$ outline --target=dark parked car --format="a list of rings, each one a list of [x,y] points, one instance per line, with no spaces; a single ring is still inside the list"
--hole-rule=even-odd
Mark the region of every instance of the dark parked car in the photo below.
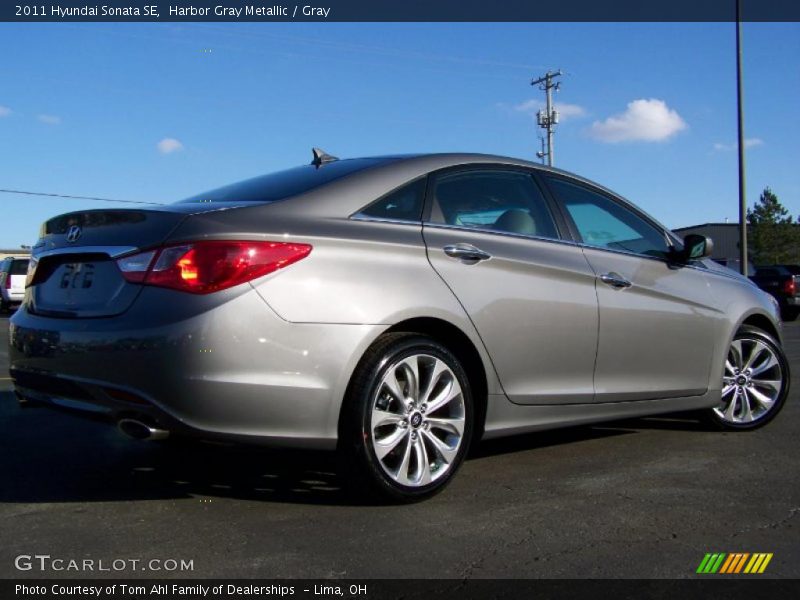
[[[758,267],[751,279],[763,290],[769,293],[778,300],[780,306],[782,318],[787,321],[794,320],[800,315],[800,265],[771,265]]]

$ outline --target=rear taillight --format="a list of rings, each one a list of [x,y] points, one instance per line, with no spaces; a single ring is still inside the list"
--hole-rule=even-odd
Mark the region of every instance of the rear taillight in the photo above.
[[[6,274],[5,285],[6,289],[11,289],[11,283],[12,277],[10,272]]]
[[[786,294],[791,295],[795,295],[796,291],[796,283],[793,277],[784,282],[783,290]]]
[[[312,245],[280,242],[244,241],[199,241],[161,248],[121,258],[116,261],[124,278],[130,282],[169,288],[199,294],[205,294],[229,288],[265,275],[305,258],[310,253]]]

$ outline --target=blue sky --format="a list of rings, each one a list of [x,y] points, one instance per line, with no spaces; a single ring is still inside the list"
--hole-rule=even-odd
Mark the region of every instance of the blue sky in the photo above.
[[[628,197],[671,227],[737,218],[737,189],[734,24],[335,24],[331,23],[61,24],[3,24],[0,34],[0,188],[168,203],[229,182],[309,161],[312,145],[342,157],[405,152],[476,151],[531,158],[540,147],[533,115],[544,94],[529,85],[531,78],[560,67],[567,73],[555,98],[562,108],[562,122],[556,135],[556,165],[593,179]],[[800,215],[800,24],[747,24],[744,28],[748,200],[750,204],[768,184],[795,216]],[[0,248],[34,243],[40,222],[53,215],[82,208],[111,208],[116,204],[1,194]]]

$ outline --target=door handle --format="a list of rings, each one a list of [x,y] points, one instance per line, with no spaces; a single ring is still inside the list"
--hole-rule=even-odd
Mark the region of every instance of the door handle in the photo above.
[[[620,289],[627,288],[631,287],[632,283],[617,273],[615,272],[611,272],[600,275],[600,280],[605,283],[615,288]]]
[[[443,248],[444,252],[450,257],[468,261],[480,261],[490,259],[491,255],[469,244],[463,243],[452,245],[448,245]]]

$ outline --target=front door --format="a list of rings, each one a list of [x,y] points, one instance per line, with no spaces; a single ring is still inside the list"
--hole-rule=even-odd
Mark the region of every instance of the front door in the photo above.
[[[701,395],[707,390],[714,344],[715,311],[704,270],[695,266],[679,266],[668,260],[671,243],[664,230],[644,216],[603,191],[549,174],[545,179],[584,244],[584,252],[597,278],[597,294],[599,306],[599,341],[594,383],[597,402],[611,402]]]

